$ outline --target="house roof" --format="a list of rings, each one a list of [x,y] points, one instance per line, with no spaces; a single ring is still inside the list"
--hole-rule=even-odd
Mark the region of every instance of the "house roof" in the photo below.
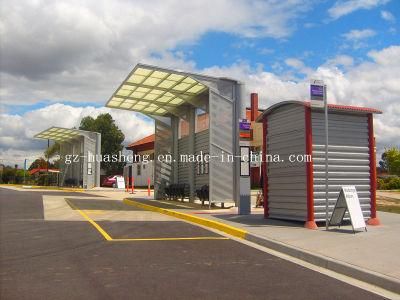
[[[129,148],[145,144],[150,143],[155,141],[155,134],[150,134],[152,135],[147,136],[128,145],[127,148]]]
[[[32,175],[39,172],[39,173],[42,172],[47,172],[47,170],[51,173],[58,173],[60,172],[59,169],[55,169],[39,168],[35,168],[33,169],[28,171],[30,175]]]
[[[372,108],[355,106],[336,104],[328,104],[328,110],[332,112],[337,111],[344,111],[356,113],[373,113],[380,114],[383,112],[379,110],[374,108]],[[261,122],[264,117],[268,115],[275,110],[286,105],[297,105],[301,106],[310,107],[311,104],[310,101],[298,101],[293,100],[289,101],[283,101],[275,104],[266,109],[262,114],[257,117],[256,122]],[[318,109],[322,110],[322,108],[316,108],[314,109]]]

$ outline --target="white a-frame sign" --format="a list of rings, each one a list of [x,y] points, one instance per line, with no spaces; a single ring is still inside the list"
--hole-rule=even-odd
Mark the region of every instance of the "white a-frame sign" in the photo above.
[[[365,222],[360,204],[355,186],[342,186],[340,193],[337,200],[328,225],[337,226],[341,225],[346,212],[348,211],[353,229],[354,232],[357,229],[363,229],[367,230]]]

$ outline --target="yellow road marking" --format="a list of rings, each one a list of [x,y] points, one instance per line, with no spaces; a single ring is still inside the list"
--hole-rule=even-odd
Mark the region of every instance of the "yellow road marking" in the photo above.
[[[174,217],[188,221],[208,227],[219,230],[226,233],[239,238],[243,239],[246,237],[247,231],[219,222],[212,220],[202,218],[188,214],[179,212],[173,210],[161,208],[154,206],[145,204],[125,198],[123,201],[123,203],[141,208],[150,211],[156,212]]]
[[[170,241],[189,240],[229,240],[229,238],[225,237],[186,237],[182,238],[176,237],[178,238],[122,238],[112,239],[113,242],[128,241]]]
[[[113,240],[109,234],[104,230],[93,220],[89,217],[86,213],[79,209],[68,200],[66,199],[64,200],[73,208],[77,211],[91,224],[100,232],[107,241],[111,241]]]
[[[123,242],[126,241],[161,241],[194,240],[227,240],[230,238],[222,237],[185,237],[163,238],[118,238],[114,239],[98,224],[92,219],[83,211],[78,208],[74,205],[67,199],[64,200],[71,206],[71,207],[82,215],[94,228],[98,230],[107,241]]]

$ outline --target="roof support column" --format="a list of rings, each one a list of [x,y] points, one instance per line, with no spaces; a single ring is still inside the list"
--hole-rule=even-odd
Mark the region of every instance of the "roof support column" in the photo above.
[[[173,174],[172,177],[172,182],[174,183],[178,183],[178,166],[179,164],[178,149],[179,119],[178,117],[171,117],[172,141],[172,169]]]
[[[194,155],[195,151],[195,124],[196,112],[194,107],[190,107],[188,110],[189,131],[189,135],[188,148],[189,155]],[[189,200],[190,202],[194,202],[195,189],[195,163],[189,163],[189,177],[190,193]]]

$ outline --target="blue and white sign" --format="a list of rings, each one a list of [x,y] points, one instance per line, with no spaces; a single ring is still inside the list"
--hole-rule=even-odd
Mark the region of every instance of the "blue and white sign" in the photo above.
[[[326,100],[326,88],[323,81],[321,80],[311,80],[310,85],[310,94],[311,106],[314,107],[324,107]]]

